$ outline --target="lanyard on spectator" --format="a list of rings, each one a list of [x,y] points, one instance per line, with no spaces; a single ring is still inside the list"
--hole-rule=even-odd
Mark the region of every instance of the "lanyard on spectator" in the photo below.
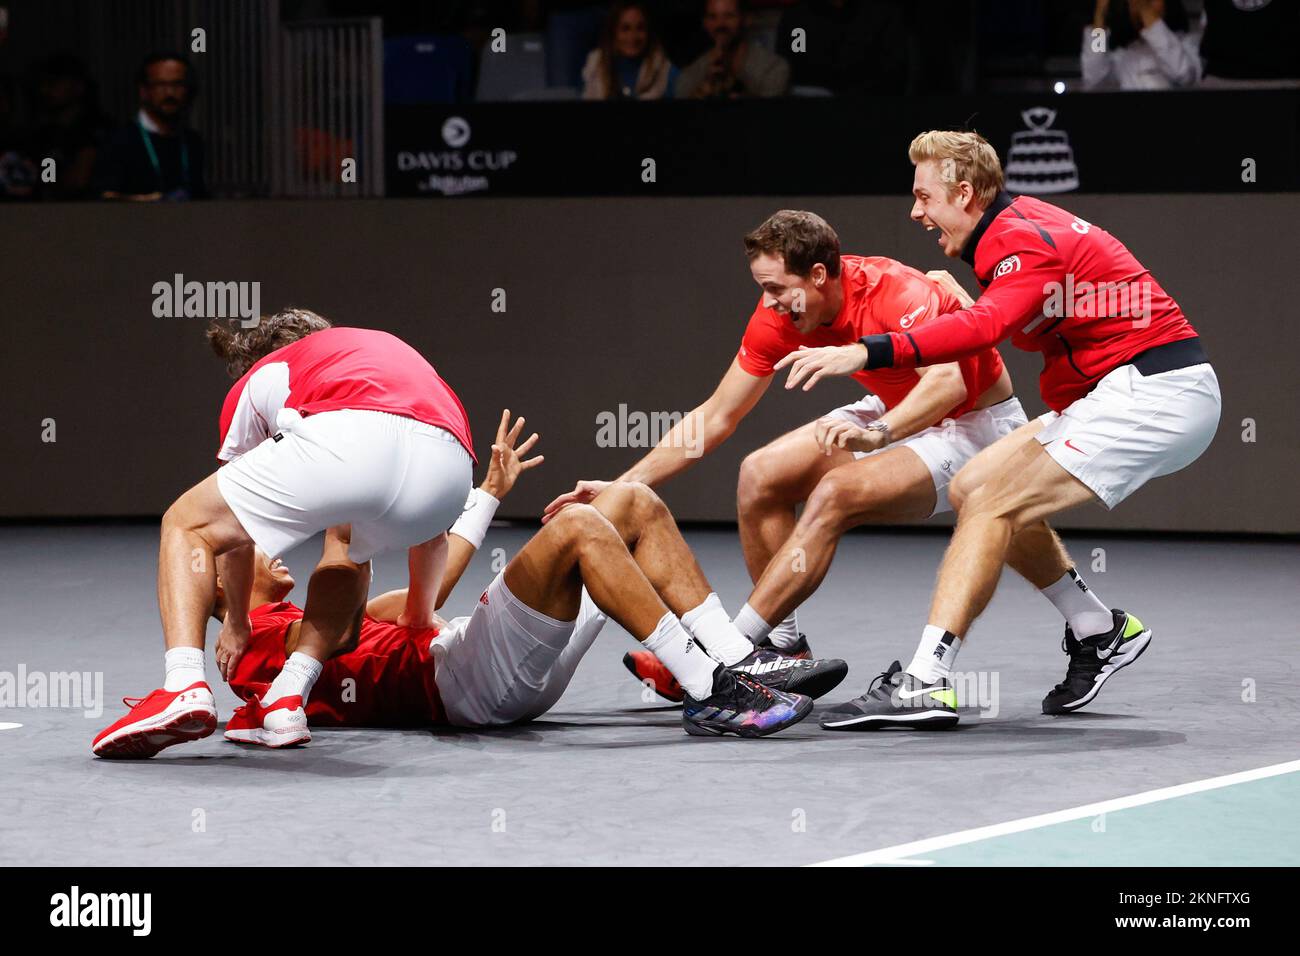
[[[148,132],[141,123],[137,122],[137,126],[140,131],[148,157],[157,175],[160,189],[164,184],[160,162]],[[188,148],[182,131],[180,135],[180,153],[182,169],[183,185],[188,186],[190,182]]]

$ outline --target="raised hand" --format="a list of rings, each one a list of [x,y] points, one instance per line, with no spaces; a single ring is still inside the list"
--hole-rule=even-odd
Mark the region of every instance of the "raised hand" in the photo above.
[[[504,409],[496,434],[495,440],[491,447],[492,455],[488,473],[482,485],[483,490],[499,500],[503,499],[512,489],[520,474],[543,463],[545,456],[539,455],[529,459],[524,458],[540,438],[537,432],[515,447],[526,420],[521,416],[510,426],[510,409]]]

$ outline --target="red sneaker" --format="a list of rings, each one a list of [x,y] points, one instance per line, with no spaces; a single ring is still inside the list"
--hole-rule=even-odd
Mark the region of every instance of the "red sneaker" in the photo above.
[[[268,707],[264,707],[258,696],[251,696],[245,704],[235,710],[227,724],[224,736],[226,740],[238,743],[259,745],[275,749],[311,742],[311,738],[301,696],[282,697]]]
[[[672,674],[653,652],[641,650],[626,653],[623,660],[624,665],[638,681],[644,683],[648,681],[659,696],[674,703],[681,703],[684,699],[684,690]]]
[[[148,758],[175,744],[201,739],[210,735],[216,727],[217,716],[213,694],[207,682],[199,681],[180,691],[153,690],[146,698],[122,698],[131,711],[97,735],[92,745],[92,751],[96,756],[108,758]]]

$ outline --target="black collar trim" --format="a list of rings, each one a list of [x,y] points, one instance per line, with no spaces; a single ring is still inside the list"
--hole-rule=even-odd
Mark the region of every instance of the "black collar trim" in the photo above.
[[[983,215],[968,240],[960,257],[973,268],[975,263],[975,251],[980,240],[995,218],[1013,203],[1014,197],[1004,190],[999,193]]]

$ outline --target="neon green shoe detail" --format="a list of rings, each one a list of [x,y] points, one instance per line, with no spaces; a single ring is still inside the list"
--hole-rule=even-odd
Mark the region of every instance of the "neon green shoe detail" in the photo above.
[[[1127,619],[1125,627],[1122,634],[1122,640],[1127,640],[1139,634],[1145,629],[1141,621],[1135,616],[1131,614],[1127,614]]]
[[[955,710],[957,707],[957,698],[954,690],[950,688],[932,692],[929,696],[933,699],[946,706]]]

